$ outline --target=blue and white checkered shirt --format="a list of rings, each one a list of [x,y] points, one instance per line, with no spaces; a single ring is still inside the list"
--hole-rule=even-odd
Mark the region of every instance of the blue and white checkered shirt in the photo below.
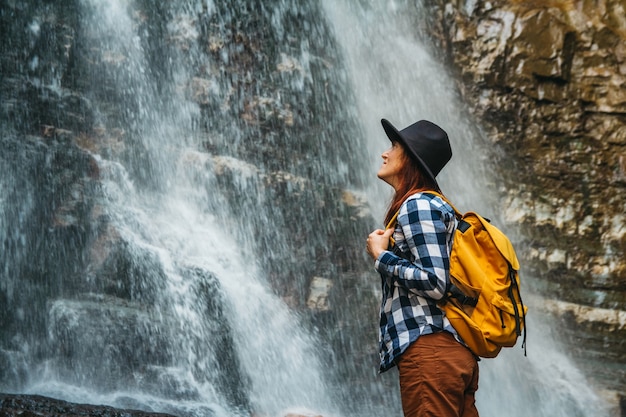
[[[437,307],[437,300],[443,298],[450,284],[449,274],[450,254],[457,222],[453,208],[438,196],[426,193],[417,193],[408,198],[401,206],[394,232],[395,246],[393,251],[384,251],[375,262],[375,268],[380,274],[382,282],[382,300],[380,318],[380,371],[384,372],[394,366],[394,361],[421,335],[430,334],[444,330],[458,336],[442,310]]]

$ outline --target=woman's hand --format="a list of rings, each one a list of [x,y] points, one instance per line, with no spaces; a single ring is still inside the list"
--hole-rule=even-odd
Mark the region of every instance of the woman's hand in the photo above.
[[[390,228],[386,230],[378,229],[374,231],[368,236],[367,243],[367,252],[373,259],[377,259],[383,251],[387,250],[389,244],[389,240],[394,231],[394,228]]]

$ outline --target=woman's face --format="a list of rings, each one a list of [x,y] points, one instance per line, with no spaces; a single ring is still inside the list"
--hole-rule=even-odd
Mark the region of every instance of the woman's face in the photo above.
[[[403,166],[406,160],[405,152],[403,147],[399,142],[393,141],[391,147],[381,154],[383,162],[377,174],[378,178],[379,178],[387,183],[397,190],[397,187],[400,183],[400,177]]]

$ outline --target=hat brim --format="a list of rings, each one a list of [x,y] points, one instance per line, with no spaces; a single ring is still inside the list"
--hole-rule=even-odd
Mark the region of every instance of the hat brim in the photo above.
[[[386,134],[391,141],[396,141],[402,144],[405,151],[408,151],[410,157],[417,162],[421,170],[435,185],[439,190],[439,186],[437,182],[435,177],[430,169],[420,156],[415,153],[408,145],[406,139],[402,136],[401,132],[396,129],[388,120],[382,118],[381,123]]]

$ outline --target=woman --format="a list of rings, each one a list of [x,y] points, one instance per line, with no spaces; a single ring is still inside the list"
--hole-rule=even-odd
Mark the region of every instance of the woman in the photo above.
[[[394,188],[395,192],[385,219],[387,230],[376,229],[367,239],[367,251],[375,260],[375,269],[380,273],[383,291],[380,318],[380,339],[381,373],[397,365],[399,371],[402,405],[405,417],[419,416],[456,417],[476,417],[475,394],[478,387],[478,360],[461,341],[442,310],[436,304],[444,296],[449,285],[449,258],[457,222],[452,207],[439,196],[440,189],[435,177],[452,157],[448,135],[438,126],[428,121],[421,120],[400,131],[383,118],[382,125],[391,142],[391,148],[382,154],[383,163],[377,176]]]

